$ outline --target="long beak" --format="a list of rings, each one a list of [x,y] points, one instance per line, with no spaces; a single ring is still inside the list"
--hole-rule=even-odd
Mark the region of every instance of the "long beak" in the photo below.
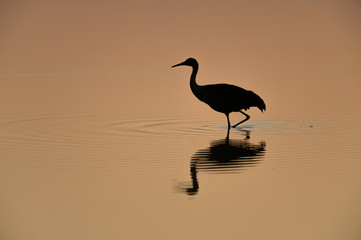
[[[177,64],[172,66],[171,68],[173,68],[179,66],[184,65],[184,62]]]

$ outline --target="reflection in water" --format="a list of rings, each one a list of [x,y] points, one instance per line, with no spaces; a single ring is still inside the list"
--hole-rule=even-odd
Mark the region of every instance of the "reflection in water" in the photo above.
[[[177,189],[190,195],[194,195],[198,193],[199,189],[199,183],[197,177],[197,171],[212,173],[234,173],[239,171],[243,168],[253,166],[263,158],[265,151],[265,142],[263,141],[257,144],[254,144],[250,142],[249,132],[247,132],[245,140],[239,140],[229,139],[228,136],[224,139],[212,141],[209,148],[199,150],[191,157],[190,166],[190,173],[192,181],[192,185],[181,184]]]

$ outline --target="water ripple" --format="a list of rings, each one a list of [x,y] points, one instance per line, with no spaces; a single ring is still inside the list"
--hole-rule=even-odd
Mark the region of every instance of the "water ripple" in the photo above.
[[[46,147],[50,144],[57,145],[61,144],[63,145],[81,147],[90,147],[96,145],[111,145],[118,144],[121,139],[134,139],[160,137],[165,138],[201,136],[207,136],[211,139],[226,133],[227,127],[205,117],[170,117],[166,118],[158,117],[142,117],[144,118],[130,117],[126,118],[118,114],[85,112],[87,113],[63,113],[43,115],[9,115],[3,116],[0,122],[1,129],[0,138],[1,143],[7,145],[15,143],[21,143],[25,146],[37,145]],[[328,121],[306,121],[302,122],[294,121],[252,121],[236,129],[231,129],[231,132],[245,132],[249,131],[267,134],[272,134],[313,133],[319,133],[326,130],[334,128],[338,124]]]

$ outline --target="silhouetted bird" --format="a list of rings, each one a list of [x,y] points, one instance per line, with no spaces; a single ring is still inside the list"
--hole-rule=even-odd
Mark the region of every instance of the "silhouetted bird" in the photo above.
[[[198,62],[193,58],[188,58],[187,60],[181,63],[177,64],[171,67],[183,66],[181,65],[191,66],[193,70],[190,79],[190,86],[193,93],[200,101],[204,102],[210,106],[214,110],[225,114],[227,118],[228,126],[228,132],[230,127],[229,113],[234,112],[239,112],[246,116],[246,118],[238,123],[231,127],[235,127],[251,118],[250,116],[241,110],[246,110],[252,107],[257,107],[263,112],[266,108],[264,101],[255,93],[233,85],[225,84],[217,84],[207,85],[201,86],[196,83],[196,77],[198,70]]]

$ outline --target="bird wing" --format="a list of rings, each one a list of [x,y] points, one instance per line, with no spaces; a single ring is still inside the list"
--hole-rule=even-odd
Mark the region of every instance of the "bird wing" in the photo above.
[[[203,86],[202,97],[201,95],[200,100],[206,103],[215,110],[221,112],[227,112],[238,111],[249,107],[247,103],[248,96],[250,91],[244,89],[233,85],[225,84],[216,84],[210,85]]]
[[[258,95],[251,91],[241,88],[237,86],[226,84],[216,84],[212,85],[207,85],[203,86],[198,98],[202,101],[206,103],[212,108],[217,111],[225,113],[229,112],[238,111],[244,109],[246,110],[253,106],[258,107],[263,112],[266,108],[266,107],[262,99]]]

